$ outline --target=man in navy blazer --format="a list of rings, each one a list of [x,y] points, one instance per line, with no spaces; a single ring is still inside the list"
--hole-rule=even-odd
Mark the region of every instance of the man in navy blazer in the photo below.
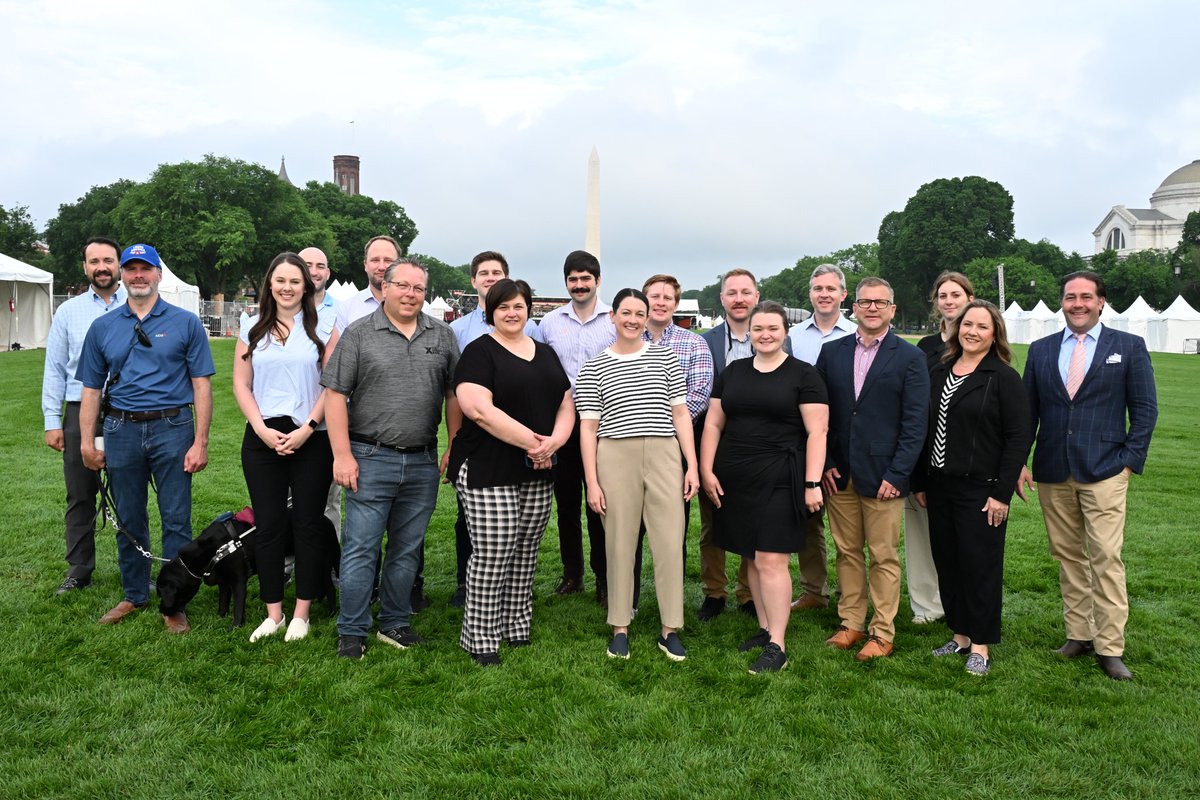
[[[1156,392],[1152,365],[1143,338],[1102,325],[1099,320],[1105,304],[1106,289],[1102,278],[1094,272],[1074,272],[1063,279],[1062,307],[1067,329],[1040,339],[1030,346],[1024,375],[1036,438],[1032,477],[1026,469],[1018,481],[1018,494],[1023,498],[1035,479],[1052,555],[1059,563],[1067,642],[1055,652],[1070,659],[1093,652],[1108,677],[1126,681],[1133,677],[1123,661],[1128,601],[1122,552],[1129,474],[1142,473],[1157,416]]]
[[[823,482],[831,532],[837,548],[836,567],[840,592],[838,611],[841,623],[827,644],[847,651],[864,639],[868,639],[856,656],[861,661],[892,654],[900,589],[899,535],[905,495],[909,492],[909,480],[924,444],[928,425],[929,375],[925,357],[917,347],[902,340],[889,326],[895,314],[893,288],[882,278],[866,277],[857,284],[855,305],[856,333],[828,343],[822,349],[816,365],[828,388],[830,415],[826,471]],[[867,625],[868,594],[875,613]],[[863,548],[870,553],[869,572]]]

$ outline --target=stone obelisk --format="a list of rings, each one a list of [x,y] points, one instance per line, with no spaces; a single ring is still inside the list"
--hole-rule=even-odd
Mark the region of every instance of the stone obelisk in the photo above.
[[[586,212],[585,250],[599,259],[601,258],[600,229],[600,163],[597,150],[594,145],[588,160]]]

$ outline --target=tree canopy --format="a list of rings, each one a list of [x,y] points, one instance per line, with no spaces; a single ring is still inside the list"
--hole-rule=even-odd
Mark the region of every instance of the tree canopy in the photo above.
[[[447,298],[453,290],[473,291],[470,279],[470,265],[464,265],[456,267],[445,263],[434,257],[420,254],[411,254],[414,259],[428,268],[428,283],[427,300],[431,300],[437,297]]]
[[[407,254],[409,247],[418,234],[417,227],[402,207],[391,201],[377,201],[365,195],[346,195],[335,183],[310,181],[300,193],[307,207],[327,221],[335,241],[331,249],[321,248],[326,252],[332,274],[339,280],[359,283],[363,282],[363,248],[365,243],[375,236],[388,235],[397,240],[401,246],[401,255]]]
[[[1003,262],[1005,270],[1006,305],[1016,301],[1023,310],[1031,310],[1041,299],[1052,309],[1058,308],[1059,292],[1058,277],[1043,266],[1021,257],[1007,255],[1002,257],[980,258],[968,262],[961,271],[970,279],[977,297],[999,305],[998,266]]]
[[[121,200],[130,189],[136,185],[133,180],[121,180],[105,186],[93,186],[88,192],[73,203],[59,205],[57,216],[48,222],[44,238],[50,251],[47,268],[55,273],[57,285],[74,285],[83,283],[84,277],[81,266],[83,259],[82,250],[87,240],[98,235],[120,241],[113,213]]]
[[[27,206],[16,205],[9,209],[0,204],[0,252],[27,263],[36,265],[42,260],[36,246],[39,239],[38,231],[29,215]]]

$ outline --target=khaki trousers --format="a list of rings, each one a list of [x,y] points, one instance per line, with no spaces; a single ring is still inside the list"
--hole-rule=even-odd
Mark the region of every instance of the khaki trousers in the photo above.
[[[1128,600],[1122,551],[1129,477],[1125,471],[1108,479],[1092,484],[1080,483],[1071,478],[1062,483],[1038,482],[1038,495],[1048,535],[1050,553],[1060,563],[1060,584],[1067,638],[1093,642],[1097,655],[1123,656],[1125,644],[1124,629],[1128,616]]]
[[[729,580],[726,565],[727,552],[713,543],[713,513],[715,509],[705,493],[701,491],[697,493],[700,511],[700,535],[699,544],[701,584],[704,596],[726,599]],[[746,559],[739,558],[739,566],[735,591],[737,602],[743,604],[753,599],[748,582],[748,573],[749,565]]]
[[[929,519],[927,511],[918,504],[911,493],[905,498],[904,517],[904,546],[906,574],[910,603],[914,617],[923,617],[930,620],[942,618],[945,614],[940,596],[938,578],[930,543]]]
[[[800,575],[800,583],[804,593],[816,596],[828,601],[830,592],[828,584],[827,550],[822,512],[810,513],[806,523],[804,543],[804,548],[798,555],[798,564]]]
[[[640,527],[644,520],[653,560],[655,588],[663,627],[683,628],[683,470],[678,442],[674,437],[637,437],[624,439],[599,438],[597,455],[597,476],[608,507],[603,517],[609,594],[608,625],[627,626],[631,622],[633,595],[633,574]]]
[[[894,619],[898,611],[900,587],[899,538],[903,505],[903,499],[883,500],[863,497],[856,493],[851,480],[846,488],[826,498],[831,532],[837,549],[836,564],[840,595],[838,609],[842,625],[849,629],[868,633],[890,643],[895,639]],[[866,622],[868,609],[868,592],[874,612],[868,627]],[[869,571],[864,553],[864,546],[870,557]]]

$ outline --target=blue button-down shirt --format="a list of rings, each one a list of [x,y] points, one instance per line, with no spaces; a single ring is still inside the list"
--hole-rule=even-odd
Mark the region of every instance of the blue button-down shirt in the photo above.
[[[93,321],[107,312],[123,305],[127,299],[124,286],[119,286],[107,303],[89,286],[88,291],[64,302],[54,315],[47,343],[42,392],[42,406],[45,430],[57,430],[62,428],[62,411],[64,402],[79,402],[82,396],[82,385],[76,378],[80,354],[86,334]]]
[[[460,352],[464,350],[467,344],[484,335],[492,332],[493,326],[486,324],[483,310],[481,306],[467,314],[454,320],[450,324],[458,342]],[[538,325],[532,320],[528,320],[524,329],[524,333],[532,338],[536,334]]]
[[[1066,384],[1071,357],[1077,340],[1074,332],[1067,327],[1062,334],[1058,364],[1061,380]],[[1084,339],[1085,357],[1083,374],[1086,375],[1093,361],[1099,336],[1103,327],[1102,323],[1098,322],[1095,326],[1085,333]]]
[[[369,315],[381,306],[381,302],[375,298],[369,285],[368,287],[350,298],[338,304],[335,317],[335,327],[340,335],[344,333],[346,327],[352,322]]]
[[[334,329],[339,305],[338,301],[326,292],[321,303],[317,308],[318,320],[317,333],[322,342],[327,343]]]
[[[797,358],[810,364],[815,365],[821,349],[826,343],[834,341],[855,332],[857,326],[840,313],[832,329],[827,333],[822,332],[815,322],[815,315],[790,328],[789,332],[792,348],[792,354]]]
[[[151,311],[139,322],[151,345],[140,344],[134,327],[139,321],[127,303],[96,320],[85,337],[76,377],[87,388],[102,390],[110,372],[119,372],[119,379],[112,388],[111,403],[114,408],[131,411],[151,411],[190,405],[194,399],[191,379],[213,375],[215,371],[205,329],[196,315],[169,303],[159,297]]]
[[[609,315],[611,308],[598,300],[593,316],[586,321],[580,320],[574,310],[573,304],[568,303],[551,311],[543,317],[533,338],[549,345],[554,349],[574,389],[575,381],[584,363],[616,340],[615,328]]]

